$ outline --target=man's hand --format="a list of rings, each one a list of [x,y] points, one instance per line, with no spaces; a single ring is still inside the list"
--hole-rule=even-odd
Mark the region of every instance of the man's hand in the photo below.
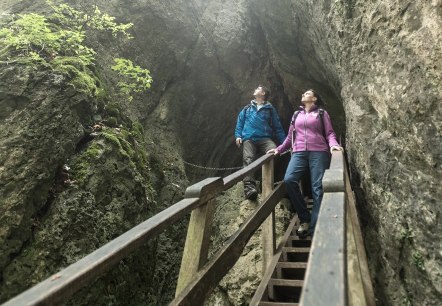
[[[236,138],[236,144],[239,148],[240,147],[242,143],[242,139],[240,138]]]

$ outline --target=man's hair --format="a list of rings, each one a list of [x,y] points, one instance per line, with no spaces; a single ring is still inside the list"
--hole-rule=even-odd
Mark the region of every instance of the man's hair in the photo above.
[[[314,98],[315,96],[317,100],[316,100],[315,104],[318,106],[324,106],[324,103],[322,99],[319,94],[312,89],[310,89],[306,91],[312,91]]]
[[[258,87],[261,87],[265,94],[264,96],[264,100],[267,100],[269,98],[270,94],[270,92],[268,88],[262,85],[258,85]]]

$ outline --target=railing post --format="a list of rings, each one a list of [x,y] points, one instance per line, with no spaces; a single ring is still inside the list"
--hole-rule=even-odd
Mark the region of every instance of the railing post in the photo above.
[[[276,249],[275,230],[275,211],[274,208],[272,212],[269,216],[262,224],[262,236],[263,258],[263,276],[272,259]],[[263,164],[262,169],[262,198],[265,199],[272,192],[274,183],[274,167],[273,158]]]
[[[184,198],[192,198],[197,197],[207,202],[192,211],[188,227],[187,235],[176,289],[175,297],[184,289],[207,260],[211,231],[213,217],[215,209],[215,199],[212,198],[223,188],[223,182],[222,178],[209,178],[187,188],[185,194]]]

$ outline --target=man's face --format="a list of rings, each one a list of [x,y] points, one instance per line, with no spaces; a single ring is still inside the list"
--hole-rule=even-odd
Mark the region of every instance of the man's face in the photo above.
[[[257,87],[254,91],[253,96],[258,97],[264,97],[265,95],[265,93],[262,87]]]

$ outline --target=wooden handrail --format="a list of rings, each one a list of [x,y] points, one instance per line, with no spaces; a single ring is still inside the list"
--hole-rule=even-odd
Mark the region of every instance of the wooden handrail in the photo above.
[[[218,193],[231,187],[248,174],[256,171],[267,161],[274,158],[274,155],[265,155],[246,167],[222,180],[221,178],[209,178],[189,187],[186,191],[186,198],[164,210],[133,228],[76,262],[1,305],[4,306],[27,305],[48,305],[60,303],[71,296],[80,289],[89,284],[125,257],[129,255],[149,239],[157,235],[169,226],[186,216],[196,208],[206,204],[209,200],[215,197]]]
[[[2,305],[3,306],[30,305],[41,305],[56,304],[61,302],[83,287],[90,283],[112,266],[131,253],[149,239],[158,234],[167,227],[183,217],[202,204],[199,198],[185,199],[166,209],[131,229],[80,260],[48,278]]]
[[[224,183],[224,189],[226,190],[242,180],[245,176],[255,171],[259,168],[266,162],[269,160],[274,158],[274,155],[270,154],[266,154],[256,160],[246,167],[238,171],[237,171],[223,179]]]
[[[332,154],[332,160],[329,171],[327,169],[323,180],[324,190],[324,194],[312,242],[310,256],[307,267],[305,277],[305,281],[301,295],[300,306],[334,305],[339,306],[347,305],[346,292],[346,257],[345,234],[345,206],[344,179],[343,174],[344,164],[343,153],[335,150]]]

